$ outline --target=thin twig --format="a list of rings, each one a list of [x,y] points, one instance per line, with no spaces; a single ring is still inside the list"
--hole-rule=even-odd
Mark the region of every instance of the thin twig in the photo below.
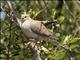
[[[16,10],[12,4],[12,1],[7,1],[8,4],[10,8],[13,13],[13,15],[16,19],[20,27],[21,27],[22,23],[21,19],[19,15]]]

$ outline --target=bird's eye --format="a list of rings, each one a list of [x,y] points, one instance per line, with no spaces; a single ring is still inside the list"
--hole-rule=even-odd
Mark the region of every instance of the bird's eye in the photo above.
[[[25,17],[21,18],[23,19],[27,17],[26,15]]]

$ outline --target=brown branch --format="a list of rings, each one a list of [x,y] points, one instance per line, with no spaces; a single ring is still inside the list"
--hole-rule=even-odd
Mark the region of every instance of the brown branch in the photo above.
[[[28,45],[31,47],[33,54],[33,60],[42,60],[40,56],[40,51],[36,45],[35,46],[35,42],[32,42]]]
[[[19,15],[14,7],[12,3],[12,1],[7,1],[9,7],[13,13],[13,15],[16,19],[20,27],[21,27],[22,23],[21,19]]]

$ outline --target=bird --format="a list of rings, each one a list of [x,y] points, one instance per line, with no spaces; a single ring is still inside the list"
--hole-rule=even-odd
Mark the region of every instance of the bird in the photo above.
[[[44,40],[57,40],[59,39],[55,36],[53,36],[53,35],[46,27],[41,21],[35,20],[31,18],[29,14],[24,13],[21,17],[21,19],[23,22],[21,26],[21,28],[23,32],[26,36],[27,38],[37,40],[35,41]]]
[[[36,40],[36,42],[41,40],[45,40],[48,41],[46,40],[53,42],[51,43],[55,43],[53,44],[59,47],[64,49],[67,53],[67,55],[71,56],[69,58],[72,60],[76,60],[76,57],[72,55],[74,54],[69,50],[70,49],[65,48],[65,46],[61,44],[57,41],[58,39],[56,36],[51,33],[41,21],[34,20],[31,18],[30,17],[28,14],[24,14],[20,17],[23,19],[21,19],[23,22],[21,26],[21,28],[23,32],[26,36],[26,37],[35,42]]]
[[[21,28],[26,37],[30,40],[34,42],[41,41],[41,40],[48,41],[52,42],[52,43],[58,47],[65,49],[67,52],[67,50],[64,45],[60,44],[58,41],[58,37],[56,37],[56,36],[51,33],[53,32],[50,32],[42,22],[37,20],[32,19],[29,14],[24,13],[24,15],[23,13],[21,17],[22,23]]]
[[[42,37],[45,41],[46,39],[46,38],[51,40],[49,41],[55,42],[57,46],[61,47],[61,48],[65,49],[65,50],[67,54],[67,55],[71,56],[70,57],[69,56],[70,60],[77,60],[75,56],[75,54],[73,54],[73,52],[66,48],[64,47],[66,46],[64,46],[57,41],[59,39],[54,36],[53,35],[52,33],[48,31],[48,30],[41,21],[38,21],[34,20],[31,18],[30,17],[28,14],[24,14],[20,17],[22,18],[19,18],[17,13],[12,4],[11,1],[7,1],[8,4],[13,13],[13,16],[18,20],[16,21],[20,24],[19,25],[23,32],[26,36],[27,37],[32,40],[37,40],[35,41],[40,40],[42,40]]]

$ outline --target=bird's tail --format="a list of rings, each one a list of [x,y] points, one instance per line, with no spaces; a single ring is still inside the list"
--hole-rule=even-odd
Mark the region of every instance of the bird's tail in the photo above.
[[[59,47],[64,49],[66,52],[69,58],[69,60],[77,60],[77,59],[74,53],[71,52],[73,51],[68,50],[70,49],[64,48],[66,47],[58,42],[58,38],[54,36],[55,37],[51,36],[50,35],[50,39],[54,44],[55,45]]]
[[[65,48],[65,46],[58,41],[60,39],[58,37],[54,36],[50,36],[49,39],[50,37],[50,42],[51,40],[54,44],[55,45],[64,49],[67,50],[67,48]]]
[[[55,45],[57,46],[65,49],[64,45],[63,45],[58,42],[59,38],[55,36],[50,36],[50,39],[54,44]]]

